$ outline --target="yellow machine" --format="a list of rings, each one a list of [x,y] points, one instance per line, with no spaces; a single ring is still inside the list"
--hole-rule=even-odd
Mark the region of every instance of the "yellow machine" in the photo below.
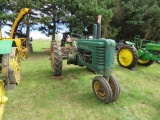
[[[29,11],[31,9],[27,8],[22,8],[24,9],[21,9],[18,15],[13,24],[10,36],[9,38],[2,38],[2,34],[0,30],[0,63],[1,79],[3,80],[0,80],[0,120],[1,120],[4,112],[4,108],[5,104],[8,99],[5,95],[5,89],[11,89],[15,87],[20,81],[21,76],[20,67],[21,56],[26,57],[28,56],[28,51],[26,45],[26,38],[15,38],[15,34],[18,26],[20,22],[23,18]]]
[[[10,39],[14,39],[14,41],[15,41],[18,48],[18,51],[21,53],[19,54],[26,58],[28,57],[28,50],[26,46],[26,38],[15,38],[15,33],[19,23],[20,23],[20,22],[24,17],[28,12],[29,14],[30,9],[28,8],[22,8],[19,13],[18,16],[14,22],[14,24],[13,24],[10,36]]]
[[[2,75],[4,79],[3,80],[6,88],[6,84],[18,84],[20,80],[20,64],[21,58],[22,56],[26,58],[28,55],[28,50],[26,46],[26,38],[15,38],[17,28],[19,24],[24,17],[29,11],[31,9],[27,8],[22,8],[24,9],[21,9],[17,17],[14,22],[11,30],[10,37],[8,38],[2,38],[2,35],[0,31],[0,57],[1,67],[1,71],[3,75]]]
[[[3,82],[4,81],[0,80],[0,120],[2,120],[2,118],[4,111],[5,104],[8,99],[5,95],[5,91],[4,87]]]
[[[13,24],[11,31],[10,36],[9,38],[2,38],[2,34],[0,31],[0,40],[14,40],[18,49],[19,52],[21,56],[23,56],[25,58],[29,57],[28,56],[28,50],[26,46],[26,38],[15,38],[16,31],[19,24],[27,13],[29,13],[30,9],[28,8],[22,8],[19,13]]]

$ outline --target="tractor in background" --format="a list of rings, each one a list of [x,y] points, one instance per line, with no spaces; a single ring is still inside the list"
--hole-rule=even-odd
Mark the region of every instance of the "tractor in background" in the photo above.
[[[72,33],[71,38],[67,39],[67,42],[72,46],[67,53],[67,57],[63,57],[62,51],[63,52],[65,49],[63,45],[63,51],[62,50],[55,40],[52,40],[51,45],[51,64],[52,68],[53,76],[57,76],[57,77],[62,75],[62,62],[63,58],[67,60],[67,64],[72,64],[77,65],[82,67],[85,66],[90,70],[94,71],[98,74],[100,74],[100,75],[93,78],[92,85],[93,91],[95,95],[98,99],[104,103],[109,103],[109,102],[117,100],[120,94],[120,86],[119,82],[116,78],[112,73],[112,69],[114,65],[114,63],[115,41],[111,39],[105,39],[101,38],[101,21],[99,16],[98,20],[98,24],[94,24],[94,30],[93,39],[87,39],[83,36],[81,31],[73,32]],[[77,38],[74,37],[77,36]]]
[[[137,63],[138,64],[144,66],[150,66],[155,61],[160,61],[160,44],[155,42],[156,41],[151,41],[143,39],[142,38],[141,40],[139,35],[136,35],[133,42],[127,41],[125,43],[118,51],[117,54],[117,61],[121,67],[124,67],[130,69],[134,69]]]
[[[11,89],[15,88],[16,85],[19,84],[21,78],[21,74],[20,69],[21,71],[20,64],[22,55],[23,57],[27,57],[28,53],[27,51],[28,51],[26,47],[26,38],[15,38],[16,31],[18,26],[20,22],[23,18],[29,11],[31,9],[26,8],[22,8],[24,9],[21,9],[17,17],[14,22],[11,30],[10,37],[8,38],[2,38],[2,34],[0,29],[0,69],[1,73],[0,88],[0,119],[2,119],[2,117],[4,110],[5,103],[8,99],[5,95],[5,89]]]

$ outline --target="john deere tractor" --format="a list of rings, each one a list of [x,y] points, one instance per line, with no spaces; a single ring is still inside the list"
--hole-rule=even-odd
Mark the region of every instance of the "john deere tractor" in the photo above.
[[[101,101],[105,103],[109,103],[109,102],[117,100],[120,94],[120,85],[118,81],[114,76],[112,73],[112,69],[114,65],[114,59],[115,45],[115,41],[111,39],[105,39],[101,38],[101,26],[100,22],[97,22],[99,23],[94,25],[94,35],[93,39],[88,39],[84,37],[81,36],[83,36],[81,31],[75,33],[74,36],[79,36],[79,38],[73,39],[73,36],[72,38],[67,40],[73,47],[68,52],[67,58],[64,59],[68,59],[67,60],[67,64],[72,64],[81,66],[86,66],[90,70],[94,71],[98,74],[100,74],[100,75],[93,78],[92,85],[93,90],[96,97]],[[55,76],[61,76],[62,74],[62,60],[63,56],[61,51],[61,47],[59,46],[55,40],[54,39],[51,43],[51,64],[54,77]]]
[[[134,39],[134,42],[132,42],[126,41],[126,42],[118,51],[117,56],[117,60],[120,66],[131,69],[135,67],[137,63],[138,64],[144,66],[150,66],[155,61],[160,61],[160,44],[156,43],[156,42],[143,39],[142,38],[141,40],[139,35],[136,35]]]

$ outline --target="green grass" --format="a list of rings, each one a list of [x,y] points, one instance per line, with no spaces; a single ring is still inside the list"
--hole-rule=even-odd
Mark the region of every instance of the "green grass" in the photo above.
[[[159,91],[160,83],[160,64],[155,63],[149,67],[136,66],[137,71],[133,71],[120,67],[115,60],[115,66],[113,69],[113,73],[120,82],[121,86],[121,94],[118,100],[114,102],[108,104],[104,104],[99,101],[94,95],[92,89],[92,80],[96,75],[91,73],[84,67],[80,67],[72,65],[67,65],[65,60],[63,63],[63,72],[64,80],[52,79],[51,78],[52,75],[49,57],[49,53],[40,48],[50,48],[50,41],[33,41],[33,47],[34,53],[30,54],[29,58],[23,61],[21,65],[22,70],[22,79],[19,85],[13,90],[6,91],[6,95],[10,100],[7,102],[4,116],[4,120],[158,120],[160,117],[160,89]]]

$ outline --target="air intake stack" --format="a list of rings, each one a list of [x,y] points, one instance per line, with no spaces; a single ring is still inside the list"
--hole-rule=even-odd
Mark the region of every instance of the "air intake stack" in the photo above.
[[[101,37],[101,15],[98,16],[97,24],[94,24],[93,29],[93,38],[96,39],[100,39]]]

